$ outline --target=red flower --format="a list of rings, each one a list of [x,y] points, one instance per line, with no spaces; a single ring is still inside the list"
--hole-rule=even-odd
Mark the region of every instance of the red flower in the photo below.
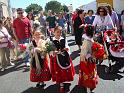
[[[92,50],[94,57],[98,59],[102,59],[104,57],[105,51],[103,45],[100,44],[96,42],[94,42],[92,46]]]
[[[26,46],[23,44],[19,44],[20,51],[21,50],[26,50]]]

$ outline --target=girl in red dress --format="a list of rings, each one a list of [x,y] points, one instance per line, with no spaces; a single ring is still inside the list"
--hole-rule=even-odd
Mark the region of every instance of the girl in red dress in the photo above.
[[[34,40],[32,40],[33,47],[34,47],[31,52],[32,52],[31,56],[31,60],[30,73],[30,80],[33,82],[37,82],[36,87],[40,88],[38,87],[43,88],[45,86],[44,81],[48,81],[51,80],[51,76],[50,71],[48,65],[48,54],[45,52],[44,52],[46,41],[41,38],[43,35],[40,31],[35,31],[33,36]]]
[[[75,72],[72,62],[72,61],[69,54],[69,47],[66,40],[62,37],[61,38],[61,34],[62,28],[60,26],[56,26],[58,27],[55,27],[54,34],[55,35],[52,39],[52,41],[56,49],[50,56],[50,65],[51,69],[52,79],[54,81],[58,84],[60,84],[60,92],[68,91],[70,90],[67,90],[64,84],[66,82],[68,82],[73,81]]]
[[[88,89],[90,93],[93,93],[91,92],[95,89],[98,82],[97,73],[96,68],[95,59],[92,53],[93,52],[92,50],[92,46],[94,41],[93,40],[94,27],[90,25],[89,25],[85,27],[85,32],[87,33],[83,35],[84,40],[83,43],[80,56],[80,65],[79,76],[79,80],[78,84],[81,86],[83,86],[87,88],[87,91]]]

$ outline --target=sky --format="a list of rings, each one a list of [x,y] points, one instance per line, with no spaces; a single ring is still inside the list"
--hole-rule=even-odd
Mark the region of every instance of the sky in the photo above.
[[[44,8],[47,2],[51,1],[53,0],[10,0],[11,4],[11,7],[14,8],[24,8],[24,9],[29,5],[32,3],[38,4],[39,5],[43,7]],[[96,1],[94,0],[55,0],[61,3],[63,5],[64,4],[68,6],[68,5],[72,4],[73,5],[73,9],[75,9],[82,5],[89,3],[93,1]]]

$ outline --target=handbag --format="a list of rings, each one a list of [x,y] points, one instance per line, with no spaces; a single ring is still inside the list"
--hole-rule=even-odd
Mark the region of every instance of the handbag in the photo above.
[[[14,43],[12,41],[8,40],[8,44],[7,47],[12,49],[15,48]]]
[[[7,37],[3,31],[1,31],[5,36],[7,39],[8,44],[7,47],[11,49],[15,48],[14,44],[10,39],[9,41],[8,35]]]

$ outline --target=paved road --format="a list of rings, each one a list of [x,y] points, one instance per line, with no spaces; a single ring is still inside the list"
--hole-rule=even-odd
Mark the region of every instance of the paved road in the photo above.
[[[23,62],[18,62],[17,61],[16,66],[9,66],[9,68],[4,72],[0,72],[0,93],[59,93],[58,88],[59,90],[58,85],[57,85],[51,81],[50,81],[46,83],[48,85],[45,88],[45,90],[32,88],[35,86],[35,83],[30,82],[29,79],[29,69],[26,68]],[[123,71],[124,69],[123,67],[124,65],[123,59],[122,62],[118,63],[119,64],[112,66],[116,69],[113,70],[117,73],[113,74],[106,74],[104,71],[104,70],[107,65],[107,61],[103,61],[105,62],[100,66],[98,66],[98,72],[100,79],[99,78],[99,83],[96,89],[95,88],[95,93],[124,93],[124,77],[123,79],[124,73]],[[71,91],[68,93],[87,93],[85,89],[86,88],[84,88],[77,86],[78,78],[78,74],[79,54],[77,50],[78,48],[75,44],[73,36],[70,36],[67,38],[72,52],[71,56],[72,56],[74,67],[75,65],[76,73],[75,78],[73,82],[71,82]]]

